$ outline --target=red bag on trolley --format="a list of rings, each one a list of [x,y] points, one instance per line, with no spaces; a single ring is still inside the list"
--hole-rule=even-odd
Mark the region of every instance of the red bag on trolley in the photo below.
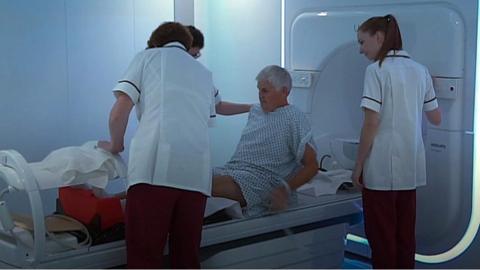
[[[100,230],[106,230],[119,223],[124,223],[124,214],[121,205],[120,198],[116,197],[102,198],[96,197],[92,190],[72,187],[63,187],[59,189],[59,199],[62,209],[65,214],[78,220],[87,226],[91,225],[95,221],[100,221]]]

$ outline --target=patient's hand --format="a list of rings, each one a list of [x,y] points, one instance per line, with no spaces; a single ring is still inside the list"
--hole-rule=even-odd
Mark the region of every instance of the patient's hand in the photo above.
[[[289,196],[288,192],[284,186],[281,186],[274,189],[271,194],[271,199],[269,207],[270,207],[270,210],[275,211],[279,211],[284,210],[287,208],[288,204],[288,200]]]

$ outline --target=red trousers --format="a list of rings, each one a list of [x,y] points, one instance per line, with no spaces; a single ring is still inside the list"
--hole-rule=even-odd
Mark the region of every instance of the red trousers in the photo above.
[[[138,184],[129,188],[127,193],[126,224],[127,268],[164,268],[164,249],[168,237],[171,268],[200,268],[199,253],[204,212],[206,201],[206,196],[198,192],[145,184]]]
[[[416,209],[416,190],[394,191],[385,191],[371,190],[364,188],[362,193],[363,197],[363,207],[365,231],[372,253],[372,267],[385,269],[389,268],[402,269],[411,269],[415,267],[415,231]]]

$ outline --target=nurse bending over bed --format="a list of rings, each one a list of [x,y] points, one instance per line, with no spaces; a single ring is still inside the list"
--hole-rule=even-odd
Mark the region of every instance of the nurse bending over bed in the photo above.
[[[212,196],[223,197],[238,201],[244,209],[244,215],[253,216],[259,215],[268,210],[281,210],[287,208],[290,192],[296,189],[310,180],[317,172],[318,168],[314,144],[312,140],[311,127],[304,113],[292,105],[289,105],[287,100],[292,84],[290,74],[284,69],[278,66],[267,66],[256,76],[260,104],[253,105],[249,113],[247,124],[243,131],[235,152],[231,160],[222,167],[214,168]]]
[[[208,128],[212,96],[213,85],[210,71],[188,53],[192,43],[192,37],[187,28],[178,23],[169,22],[161,25],[153,32],[148,42],[148,48],[135,56],[123,77],[113,90],[117,99],[110,115],[110,128],[111,142],[100,142],[99,146],[113,153],[122,152],[125,131],[130,111],[135,105],[139,121],[138,128],[131,142],[129,156],[126,225],[127,262],[128,268],[163,268],[163,251],[168,235],[171,268],[199,268],[199,251],[206,198],[211,193],[211,175]]]

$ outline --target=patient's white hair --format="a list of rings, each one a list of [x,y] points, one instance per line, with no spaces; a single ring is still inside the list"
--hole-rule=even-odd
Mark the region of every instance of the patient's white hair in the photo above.
[[[278,92],[282,87],[286,87],[289,92],[292,86],[292,80],[290,75],[288,71],[283,68],[279,66],[273,65],[269,65],[271,66],[267,66],[260,71],[256,78],[257,82],[259,82],[265,80],[271,83]]]

